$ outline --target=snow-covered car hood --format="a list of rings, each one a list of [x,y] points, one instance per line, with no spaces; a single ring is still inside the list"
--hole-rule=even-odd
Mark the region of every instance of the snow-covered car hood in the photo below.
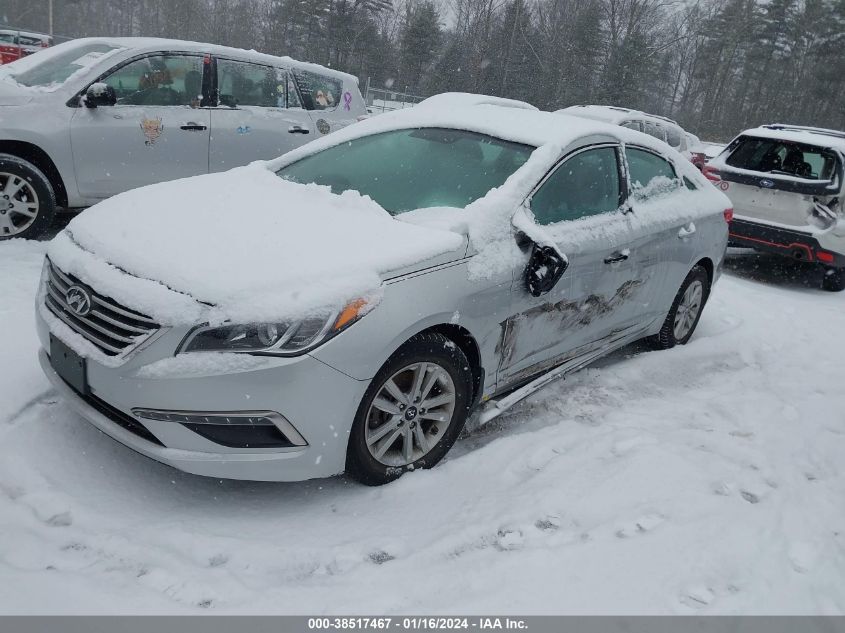
[[[0,106],[18,106],[25,105],[31,101],[33,97],[32,93],[19,86],[10,78],[0,76]],[[2,119],[0,119],[0,124],[2,124]]]
[[[298,184],[280,179],[261,162],[226,172],[159,184],[124,193],[93,206],[72,221],[51,243],[48,254],[55,264],[105,294],[171,325],[198,320],[262,321],[300,315],[374,292],[389,273],[418,263],[463,257],[466,245],[465,237],[452,231],[397,221],[373,200],[351,191],[336,196],[326,187]]]

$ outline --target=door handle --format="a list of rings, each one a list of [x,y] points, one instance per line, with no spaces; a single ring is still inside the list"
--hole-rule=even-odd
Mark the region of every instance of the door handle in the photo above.
[[[621,262],[629,259],[630,253],[629,249],[625,249],[608,257],[604,259],[604,264],[612,264]]]
[[[690,222],[687,226],[681,228],[678,233],[678,237],[682,239],[686,238],[692,235],[696,232],[696,227],[694,223]]]
[[[207,125],[200,124],[193,122],[189,122],[180,126],[180,129],[188,131],[202,131],[207,130]]]
[[[310,130],[302,127],[298,125],[293,125],[288,128],[288,132],[294,134],[309,134]]]

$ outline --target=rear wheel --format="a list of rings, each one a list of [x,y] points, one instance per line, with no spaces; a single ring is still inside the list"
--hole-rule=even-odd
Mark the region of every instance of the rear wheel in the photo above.
[[[30,239],[38,237],[50,226],[56,211],[56,202],[53,188],[46,176],[32,163],[8,154],[0,154],[0,239],[21,238]]]
[[[695,266],[686,277],[679,290],[674,300],[670,310],[659,333],[649,338],[648,342],[657,349],[668,349],[678,345],[686,344],[691,338],[700,319],[705,304],[709,296],[710,287],[709,278],[706,270],[701,266]]]
[[[822,283],[822,289],[833,292],[839,292],[845,290],[845,269],[841,268],[828,267],[826,268]]]
[[[419,334],[404,344],[383,366],[371,383],[359,407],[351,433],[347,453],[346,471],[352,476],[366,485],[380,485],[394,480],[407,470],[432,467],[442,459],[456,440],[467,418],[471,399],[471,378],[468,360],[461,350],[442,334]]]

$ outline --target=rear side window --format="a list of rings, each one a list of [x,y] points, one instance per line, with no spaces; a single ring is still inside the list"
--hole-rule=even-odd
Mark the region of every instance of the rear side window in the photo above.
[[[673,181],[677,178],[674,169],[670,163],[658,155],[644,150],[628,147],[626,151],[631,185],[634,190],[649,187],[656,178],[665,178]]]
[[[679,129],[674,127],[667,127],[666,130],[666,142],[671,146],[677,149],[681,147],[682,141],[682,135]]]
[[[331,110],[337,107],[341,102],[343,85],[340,80],[326,75],[295,69],[293,73],[299,86],[306,108],[313,110]]]
[[[286,73],[282,70],[267,66],[244,62],[222,59],[217,60],[219,104],[232,107],[241,106],[273,107],[284,108],[286,104]]]
[[[531,208],[538,223],[546,225],[614,211],[619,207],[620,193],[619,171],[616,151],[612,146],[583,151],[573,156],[560,165],[531,198]]]
[[[643,131],[647,134],[661,140],[665,140],[663,128],[657,124],[647,121],[643,122]]]
[[[819,147],[779,140],[743,137],[739,141],[732,153],[728,156],[725,162],[730,166],[753,171],[794,176],[807,179],[822,180],[831,180],[836,168],[836,157],[832,151]]]

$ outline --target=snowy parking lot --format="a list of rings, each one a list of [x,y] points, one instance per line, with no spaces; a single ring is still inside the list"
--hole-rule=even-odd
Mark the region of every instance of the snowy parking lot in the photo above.
[[[845,294],[823,293],[804,270],[787,263],[784,275],[764,272],[778,260],[733,253],[690,345],[664,352],[646,352],[636,345],[544,390],[500,418],[462,439],[441,465],[374,490],[341,478],[293,484],[232,482],[187,475],[142,457],[98,432],[59,401],[39,369],[32,308],[46,243],[15,240],[0,244],[0,335],[3,349],[0,388],[0,608],[3,613],[482,613],[517,613],[842,614],[845,610],[845,397],[842,368],[845,351]]]

